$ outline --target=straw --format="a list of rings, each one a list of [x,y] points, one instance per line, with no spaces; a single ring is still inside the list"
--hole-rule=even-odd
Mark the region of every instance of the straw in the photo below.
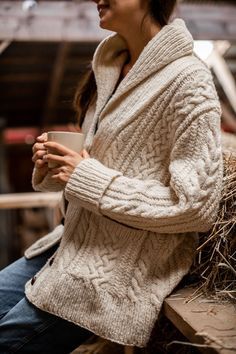
[[[200,241],[199,245],[193,266],[189,274],[194,276],[198,279],[197,284],[197,289],[194,294],[194,296],[202,294],[214,297],[219,300],[223,300],[236,301],[236,153],[232,151],[223,153],[224,165],[224,171],[222,197],[220,203],[217,219],[209,232],[200,234]]]

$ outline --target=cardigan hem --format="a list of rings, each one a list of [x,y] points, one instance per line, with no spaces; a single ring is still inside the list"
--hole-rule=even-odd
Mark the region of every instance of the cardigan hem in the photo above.
[[[150,301],[132,302],[129,298],[115,297],[105,290],[97,292],[91,281],[87,282],[81,278],[76,278],[69,274],[51,270],[50,266],[47,263],[41,277],[36,276],[36,281],[33,286],[29,281],[26,285],[26,296],[30,302],[42,310],[53,314],[91,331],[96,335],[120,344],[141,347],[145,347],[148,342],[162,303],[160,301],[160,306],[154,306]],[[45,277],[47,280],[47,287],[44,286],[45,282]],[[63,298],[60,294],[63,293]]]

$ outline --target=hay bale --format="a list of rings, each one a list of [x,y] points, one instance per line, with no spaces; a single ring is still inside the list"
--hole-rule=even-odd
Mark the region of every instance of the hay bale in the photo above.
[[[194,296],[203,294],[209,296],[213,296],[218,299],[225,300],[236,301],[236,150],[231,149],[231,151],[225,151],[223,155],[224,159],[224,171],[222,196],[217,219],[210,231],[206,233],[200,234],[200,243],[197,251],[197,255],[190,274],[196,276],[198,280],[197,286],[197,291]]]

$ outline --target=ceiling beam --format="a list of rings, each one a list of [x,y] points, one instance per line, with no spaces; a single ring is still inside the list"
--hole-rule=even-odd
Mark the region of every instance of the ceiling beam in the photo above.
[[[58,2],[46,1],[42,1],[35,7],[29,11],[22,10],[22,1],[0,1],[0,40],[39,41],[62,41],[91,42],[96,42],[101,40],[111,32],[100,29],[99,24],[99,20],[96,8],[92,2],[84,2],[78,3],[62,1]]]
[[[236,36],[236,5],[222,4],[222,3],[217,5],[213,4],[182,4],[178,6],[176,11],[175,16],[183,18],[192,35],[194,39],[199,40],[235,40]]]
[[[40,1],[37,6],[28,11],[23,11],[22,6],[22,1],[0,1],[0,40],[43,41],[65,41],[88,42],[99,42],[111,32],[100,29],[96,6],[91,2],[74,2],[62,1],[58,2],[48,1]],[[173,17],[182,17],[186,22],[187,26],[195,39],[208,39],[215,40],[220,39],[235,40],[236,36],[236,6],[223,4],[216,5],[206,4],[186,4],[182,3],[177,8]]]

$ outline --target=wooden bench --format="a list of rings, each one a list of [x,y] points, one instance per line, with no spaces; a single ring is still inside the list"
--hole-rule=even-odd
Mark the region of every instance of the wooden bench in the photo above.
[[[201,352],[209,354],[213,353],[228,354],[236,353],[236,309],[235,305],[225,302],[225,303],[208,299],[202,296],[192,301],[188,302],[195,289],[187,288],[177,291],[165,300],[163,310],[164,314],[175,326],[190,342],[198,345],[198,348]]]
[[[235,305],[228,303],[222,303],[211,300],[201,296],[191,301],[191,295],[194,293],[195,289],[188,288],[184,289],[180,289],[164,300],[163,313],[172,323],[186,338],[186,342],[179,342],[180,345],[192,345],[202,352],[208,354],[232,354],[236,353],[236,309]],[[126,346],[124,349],[124,354],[134,354],[135,348]]]

